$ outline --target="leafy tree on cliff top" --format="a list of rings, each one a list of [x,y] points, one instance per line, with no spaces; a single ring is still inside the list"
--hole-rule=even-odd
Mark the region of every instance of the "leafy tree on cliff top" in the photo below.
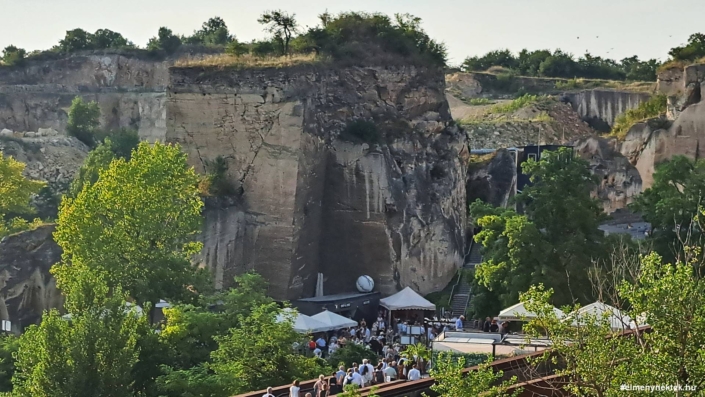
[[[226,24],[222,18],[218,17],[214,17],[203,23],[201,29],[194,32],[192,36],[184,38],[183,41],[188,44],[219,45],[225,45],[235,38],[230,33]]]
[[[66,307],[71,316],[70,320],[63,319],[58,311],[52,310],[45,314],[40,325],[32,325],[21,338],[17,355],[16,370],[13,379],[13,395],[25,397],[126,397],[134,395],[132,389],[133,379],[131,371],[137,362],[139,352],[137,348],[137,329],[146,325],[146,318],[128,309],[125,304],[126,295],[118,288],[110,288],[100,272],[95,272],[84,266],[76,265],[71,279],[59,278],[59,286],[66,295]]]
[[[690,36],[686,45],[684,46],[678,46],[673,48],[669,51],[669,55],[675,60],[695,61],[705,56],[705,34],[701,33],[695,33]]]
[[[298,28],[298,24],[296,20],[295,14],[290,14],[281,10],[264,12],[257,21],[261,24],[266,25],[266,30],[281,40],[283,45],[282,52],[284,54],[289,54],[289,44],[292,38],[297,32]]]
[[[693,161],[684,156],[675,156],[669,161],[658,165],[654,174],[652,186],[637,197],[632,205],[632,209],[642,213],[645,220],[652,225],[652,237],[655,243],[655,249],[664,257],[671,261],[684,253],[683,242],[687,240],[691,243],[702,246],[702,232],[700,225],[699,209],[704,205],[703,200],[705,196],[705,160]]]
[[[186,290],[199,280],[198,273],[188,259],[200,250],[200,244],[193,241],[200,230],[202,202],[197,191],[198,178],[193,169],[187,165],[185,156],[177,146],[141,143],[128,161],[121,159],[114,160],[107,169],[101,171],[99,178],[94,184],[85,187],[74,199],[66,198],[61,205],[55,239],[63,250],[62,263],[53,270],[58,278],[70,278],[75,266],[82,265],[105,272],[109,286],[122,285],[129,294],[139,302],[156,302],[161,298],[182,299],[194,295]]]
[[[180,37],[174,34],[173,34],[172,30],[165,27],[160,27],[157,36],[150,39],[146,47],[151,50],[162,49],[168,54],[172,54],[182,45],[182,41]]]
[[[27,54],[26,55],[26,50],[17,47],[13,45],[10,45],[3,49],[2,56],[0,59],[5,65],[19,65],[23,63]]]

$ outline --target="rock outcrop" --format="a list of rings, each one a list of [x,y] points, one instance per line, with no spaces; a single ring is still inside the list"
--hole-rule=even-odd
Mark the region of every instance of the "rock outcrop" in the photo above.
[[[565,97],[583,120],[587,122],[590,126],[599,131],[606,132],[610,131],[616,117],[630,109],[638,107],[640,103],[647,101],[652,95],[645,93],[611,90],[604,90],[594,89],[577,92],[569,92],[564,94]]]
[[[701,149],[705,144],[705,102],[701,96],[702,88],[705,84],[705,65],[691,65],[681,69],[669,69],[659,74],[659,92],[668,96],[668,120],[660,119],[655,119],[636,124],[629,130],[621,147],[620,151],[638,170],[643,181],[643,189],[649,188],[653,182],[653,174],[657,165],[677,155],[684,155],[692,159],[702,158]]]
[[[491,154],[485,156],[488,158],[477,162],[471,162],[468,171],[466,186],[468,205],[478,199],[499,207],[504,207],[508,206],[510,200],[514,195],[516,190],[517,176],[517,169],[515,153],[505,149],[501,149]]]
[[[619,142],[615,139],[606,139],[595,136],[581,139],[573,143],[575,153],[590,163],[591,171],[598,179],[598,186],[594,194],[601,202],[605,213],[609,214],[619,209],[626,208],[632,201],[634,197],[642,192],[642,180],[639,172],[636,167],[631,164],[629,160],[619,152]]]
[[[5,128],[14,131],[37,131],[41,128],[51,128],[62,133],[65,129],[68,109],[74,97],[80,96],[87,100],[99,102],[102,112],[101,125],[105,128],[129,127],[137,129],[141,138],[152,141],[164,140],[166,115],[166,87],[168,79],[168,63],[118,55],[76,55],[49,61],[30,61],[24,67],[7,67],[0,69],[0,130]]]
[[[61,248],[52,240],[52,235],[55,225],[45,225],[34,230],[20,233],[3,238],[0,242],[0,319],[12,321],[13,331],[18,332],[26,326],[37,322],[41,317],[42,311],[54,308],[61,308],[63,304],[63,298],[56,286],[55,281],[49,272],[51,266],[60,261],[61,255]]]
[[[270,281],[270,294],[280,300],[313,295],[317,273],[323,273],[326,294],[354,291],[355,278],[366,273],[374,278],[377,288],[387,295],[409,284],[424,294],[444,287],[463,260],[465,217],[465,170],[463,157],[467,155],[464,133],[452,125],[445,96],[442,72],[411,67],[386,68],[380,67],[336,69],[301,66],[282,69],[236,70],[172,69],[167,108],[167,141],[181,144],[198,172],[207,172],[209,162],[219,157],[227,159],[229,180],[241,194],[238,198],[208,204],[203,240],[205,245],[201,262],[216,272],[216,285],[228,284],[233,274],[254,268]],[[351,122],[362,119],[374,121],[376,136],[357,140]]]

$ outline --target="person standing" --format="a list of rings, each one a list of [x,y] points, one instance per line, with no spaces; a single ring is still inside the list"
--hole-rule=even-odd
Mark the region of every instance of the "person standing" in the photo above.
[[[273,393],[273,388],[268,386],[267,391],[262,397],[275,397]]]
[[[490,326],[490,332],[495,333],[499,331],[499,327],[496,320],[492,320],[492,322]]]
[[[298,380],[295,380],[290,388],[290,390],[289,397],[299,397],[300,388],[299,384],[300,385]]]
[[[462,314],[456,321],[455,325],[456,329],[456,331],[463,331],[463,322],[465,318]]]
[[[370,364],[368,359],[363,359],[363,366],[365,369],[364,376],[364,380],[366,385],[370,385],[372,382],[374,378],[374,367]]]
[[[483,325],[483,331],[486,332],[490,332],[491,322],[491,321],[490,317],[487,317],[485,322]]]
[[[407,376],[408,381],[413,381],[421,379],[421,374],[419,370],[417,368],[417,364],[414,363],[411,370],[409,372]]]
[[[383,370],[386,363],[380,362],[377,366],[374,372],[374,376],[373,383],[375,384],[379,384],[384,383],[384,374]]]
[[[500,333],[502,338],[509,333],[509,322],[506,321],[501,324]]]
[[[396,366],[396,362],[391,362],[384,371],[385,377],[387,382],[391,382],[395,380],[396,380],[397,376]]]
[[[314,393],[316,397],[319,397],[320,392],[323,388],[324,387],[323,384],[325,383],[325,379],[324,375],[319,375],[318,381],[314,384]]]

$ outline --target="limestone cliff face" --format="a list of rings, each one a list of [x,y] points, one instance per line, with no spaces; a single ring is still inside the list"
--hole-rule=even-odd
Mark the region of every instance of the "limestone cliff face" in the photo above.
[[[595,136],[578,140],[573,143],[575,153],[590,163],[591,171],[598,179],[598,187],[593,194],[601,201],[605,213],[611,213],[619,209],[626,208],[632,201],[634,197],[642,192],[642,180],[639,172],[635,166],[630,163],[628,159],[619,152],[619,144],[614,138],[610,139]]]
[[[74,97],[79,96],[99,103],[102,111],[102,126],[108,128],[129,127],[138,129],[141,138],[153,141],[158,139],[163,141],[166,129],[165,89],[168,79],[168,63],[143,60],[117,55],[77,55],[62,59],[47,61],[31,61],[24,67],[0,68],[0,129],[8,129],[16,132],[37,131],[41,128],[51,128],[60,132],[65,130],[68,109]]]
[[[61,248],[51,239],[55,225],[46,225],[34,230],[13,235],[3,238],[0,242],[0,292],[2,297],[0,301],[0,319],[13,321],[13,331],[18,331],[23,327],[37,322],[41,317],[42,311],[54,308],[61,308],[63,304],[63,299],[56,287],[55,281],[49,272],[50,267],[61,260]]]
[[[167,104],[167,141],[180,143],[199,172],[206,172],[208,162],[221,155],[229,163],[229,177],[242,196],[207,205],[202,263],[216,272],[216,285],[228,284],[234,274],[253,268],[270,280],[270,294],[279,300],[313,295],[317,272],[323,272],[326,294],[353,291],[356,278],[366,273],[374,278],[381,292],[390,293],[410,284],[424,294],[444,287],[462,261],[465,218],[465,171],[461,157],[467,154],[462,131],[450,125],[442,72],[411,67],[330,69],[304,66],[285,69],[237,70],[172,69]],[[374,120],[384,144],[354,143],[342,140],[339,133],[354,119]]]
[[[580,116],[585,121],[591,126],[599,131],[608,132],[615,122],[616,117],[630,109],[638,107],[640,103],[646,101],[650,98],[650,94],[644,93],[609,90],[604,90],[594,89],[564,94],[574,109]]]
[[[507,207],[511,199],[515,194],[517,179],[517,168],[515,154],[505,149],[500,149],[492,155],[491,159],[478,163],[472,163],[469,168],[466,186],[468,205],[478,199],[499,207]]]
[[[620,150],[638,170],[642,178],[644,190],[653,184],[653,175],[655,168],[658,164],[671,158],[676,155],[684,155],[694,159],[702,157],[701,148],[705,143],[705,102],[701,97],[702,88],[705,84],[705,65],[693,65],[680,69],[669,69],[659,74],[658,91],[668,96],[668,116],[670,121],[656,119],[634,125],[630,130],[621,146]]]

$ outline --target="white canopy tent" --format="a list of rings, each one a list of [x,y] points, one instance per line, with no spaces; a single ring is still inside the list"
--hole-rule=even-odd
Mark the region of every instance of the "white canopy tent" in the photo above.
[[[572,319],[573,326],[579,326],[584,324],[589,319],[594,319],[596,322],[605,320],[609,322],[610,326],[613,330],[629,329],[632,322],[631,318],[614,307],[598,301],[581,308],[569,315],[566,319]]]
[[[436,306],[424,298],[412,289],[410,287],[406,287],[405,289],[391,296],[380,300],[380,305],[392,311],[395,310],[425,310],[436,311]]]
[[[355,327],[358,325],[356,321],[350,319],[335,313],[326,310],[311,317],[313,319],[319,321],[333,328],[331,329],[342,329],[346,328]]]
[[[512,306],[501,311],[498,317],[499,321],[522,321],[529,320],[533,319],[537,317],[536,313],[527,310],[523,303],[519,303]],[[559,319],[565,317],[565,314],[561,310],[554,307],[553,310],[556,315]]]
[[[294,330],[301,333],[316,332],[323,332],[335,329],[328,325],[311,317],[307,316],[289,308],[284,309],[282,314],[277,315],[277,322],[283,322],[290,318],[291,318]]]

